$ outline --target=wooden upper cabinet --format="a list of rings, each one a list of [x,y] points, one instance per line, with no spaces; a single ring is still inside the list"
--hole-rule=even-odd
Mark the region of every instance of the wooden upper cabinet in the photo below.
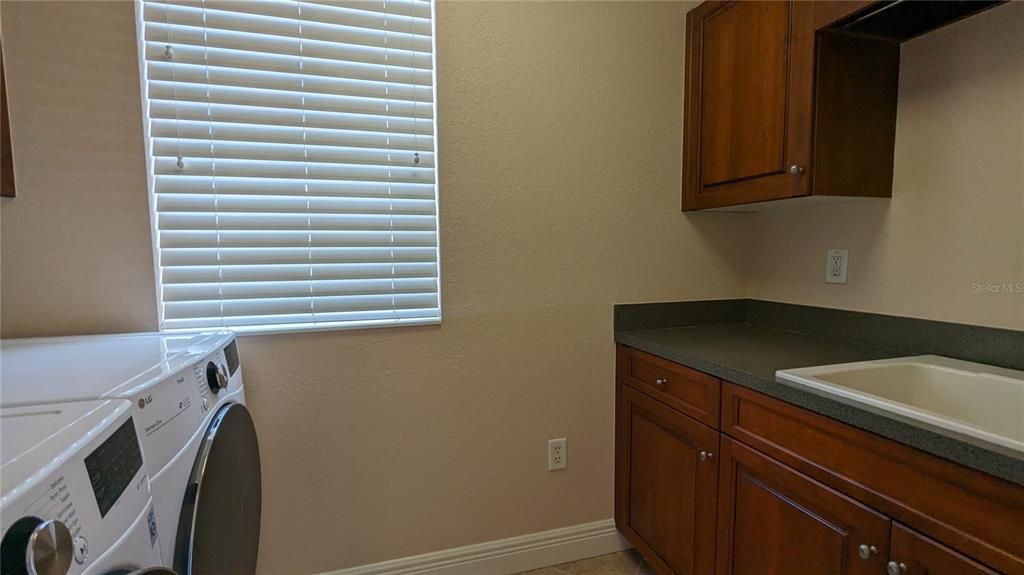
[[[687,14],[684,123],[683,210],[707,209],[810,195],[890,196],[892,149],[894,139],[899,47],[895,41],[859,37],[826,29],[832,22],[865,6],[868,2],[708,1]],[[818,171],[830,178],[823,185],[815,185]],[[825,146],[822,157],[816,158],[818,146]]]
[[[704,18],[701,61],[703,73],[701,88],[702,113],[700,130],[704,136],[700,142],[702,186],[719,186],[781,172],[783,159],[786,154],[786,122],[787,66],[789,46],[790,5],[781,2],[728,3]],[[753,29],[760,30],[756,35],[747,32]]]
[[[794,2],[706,2],[688,14],[686,180],[685,208],[703,208],[802,194],[802,178],[789,176],[786,168],[789,163],[807,165],[807,152],[799,147],[807,139],[796,136],[802,131],[808,131],[807,116],[793,111],[808,109],[811,94],[795,84],[797,70],[807,65],[799,60],[813,55],[794,51],[793,31]]]
[[[617,387],[616,445],[616,523],[618,528],[647,559],[659,575],[711,574],[714,565],[716,501],[718,475],[717,456],[719,433],[628,386],[619,383]]]

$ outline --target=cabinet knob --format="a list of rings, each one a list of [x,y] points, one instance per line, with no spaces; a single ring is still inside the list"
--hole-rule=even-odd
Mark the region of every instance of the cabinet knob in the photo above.
[[[699,453],[699,457],[700,461],[707,461],[713,458],[713,454],[714,453],[702,450]]]
[[[907,566],[905,563],[893,561],[889,561],[887,565],[887,575],[902,575],[907,572]]]
[[[667,384],[669,379],[665,378],[659,378],[655,380],[655,384],[659,386],[663,386]]]
[[[871,545],[861,544],[858,548],[858,555],[861,559],[866,560],[877,554],[878,550],[875,546]]]
[[[789,168],[789,173],[793,175],[799,175],[804,172],[804,168],[797,164],[792,164]]]

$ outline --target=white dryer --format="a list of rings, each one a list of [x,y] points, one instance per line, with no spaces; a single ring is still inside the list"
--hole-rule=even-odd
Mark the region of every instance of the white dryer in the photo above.
[[[97,398],[118,398],[131,400],[134,424],[141,441],[154,502],[156,522],[162,543],[162,563],[183,575],[247,575],[255,572],[260,528],[261,495],[259,450],[253,423],[245,404],[241,365],[233,333],[222,331],[188,335],[144,334],[3,340],[0,349],[0,402],[4,407]]]
[[[70,574],[105,575],[141,572],[161,565],[160,549],[142,451],[132,422],[130,402],[123,400],[64,403],[0,409],[0,436],[2,444],[0,523],[0,570],[5,575],[59,575]]]

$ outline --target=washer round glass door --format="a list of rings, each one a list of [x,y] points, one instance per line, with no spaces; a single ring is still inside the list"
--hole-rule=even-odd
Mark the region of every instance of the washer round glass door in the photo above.
[[[249,575],[255,573],[258,551],[261,511],[261,474],[258,443],[252,418],[243,404],[231,403],[222,407],[214,416],[199,451],[185,495],[175,545],[174,568],[180,575]]]

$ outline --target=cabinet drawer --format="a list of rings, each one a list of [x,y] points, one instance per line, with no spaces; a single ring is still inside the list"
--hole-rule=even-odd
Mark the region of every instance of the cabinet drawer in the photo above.
[[[617,355],[617,372],[619,381],[639,390],[644,393],[697,420],[717,429],[719,422],[720,380],[706,374],[682,366],[635,349],[619,345]]]
[[[722,395],[722,432],[866,504],[935,539],[1007,574],[1024,575],[1024,488],[849,426],[736,385],[725,383]]]

